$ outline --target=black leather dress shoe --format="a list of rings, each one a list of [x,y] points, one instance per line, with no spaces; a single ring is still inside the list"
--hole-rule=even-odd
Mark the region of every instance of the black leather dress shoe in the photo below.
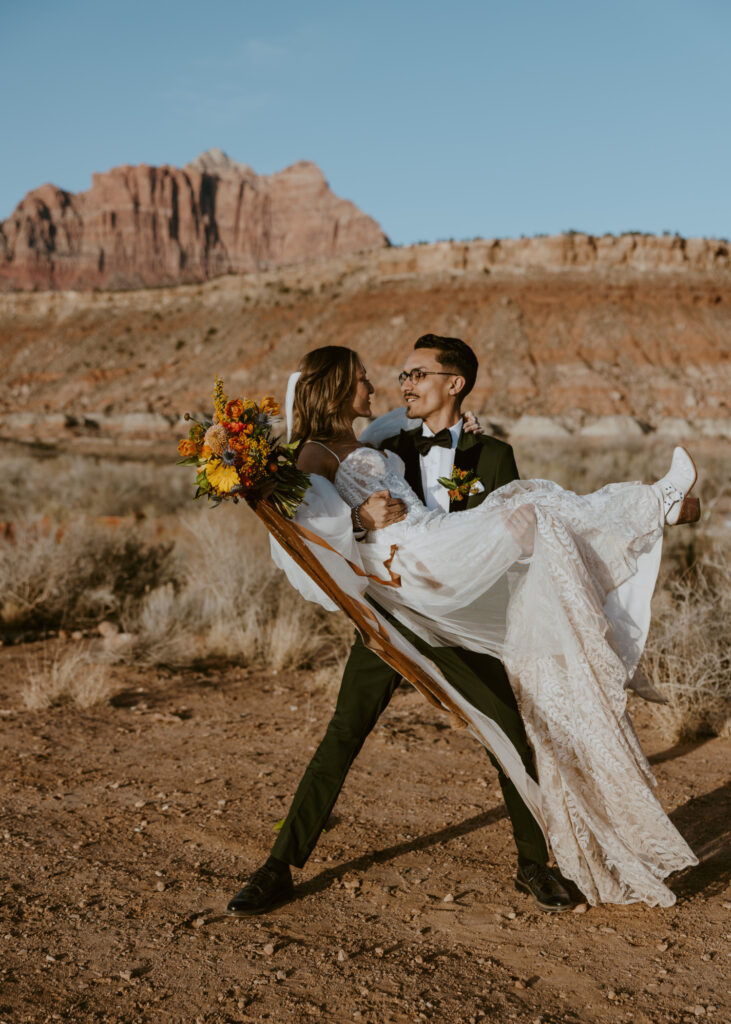
[[[517,889],[532,896],[539,907],[543,910],[549,912],[559,912],[569,910],[573,904],[571,897],[554,872],[546,865],[530,861],[519,863],[515,883]]]
[[[227,913],[232,916],[243,917],[267,912],[287,902],[293,897],[294,887],[290,871],[288,867],[283,871],[277,871],[264,865],[255,871],[246,884],[228,904]]]

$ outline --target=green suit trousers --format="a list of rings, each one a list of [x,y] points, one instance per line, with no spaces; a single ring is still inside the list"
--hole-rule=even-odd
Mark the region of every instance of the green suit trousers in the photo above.
[[[327,822],[350,767],[380,715],[387,706],[400,680],[400,675],[366,647],[358,634],[347,662],[335,710],[324,737],[306,770],[272,851],[274,858],[298,867],[304,866]],[[437,665],[448,680],[470,703],[496,722],[513,742],[530,776],[536,778],[532,753],[508,678],[500,661],[489,656],[451,647],[431,647],[401,624],[387,616],[400,632]],[[520,856],[540,863],[547,863],[548,853],[542,831],[510,780],[500,768],[494,757],[487,753],[495,766]]]

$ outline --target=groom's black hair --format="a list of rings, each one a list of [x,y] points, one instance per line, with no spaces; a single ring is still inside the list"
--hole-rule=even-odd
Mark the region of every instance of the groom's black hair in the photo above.
[[[438,351],[437,360],[439,364],[453,370],[465,379],[465,385],[460,394],[461,399],[467,396],[475,384],[478,366],[478,361],[474,352],[465,342],[458,338],[444,337],[433,334],[427,334],[420,337],[415,344],[414,349],[428,348]]]

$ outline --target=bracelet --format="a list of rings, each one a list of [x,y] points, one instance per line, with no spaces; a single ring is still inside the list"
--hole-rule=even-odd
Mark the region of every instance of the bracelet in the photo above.
[[[356,506],[358,507],[353,508],[353,516],[356,527],[359,531],[367,532],[360,519],[359,510],[360,506]]]

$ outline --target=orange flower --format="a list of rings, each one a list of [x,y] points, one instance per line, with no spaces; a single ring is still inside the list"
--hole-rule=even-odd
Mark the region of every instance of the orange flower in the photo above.
[[[253,424],[249,423],[248,423],[244,425],[243,433],[249,435],[253,432],[254,428]]]
[[[210,458],[212,454],[212,450],[208,444],[204,444],[201,451],[200,455],[201,459],[206,459]]]
[[[273,473],[277,472],[278,467],[276,463],[270,463],[268,467],[269,473]]]
[[[244,409],[244,405],[241,399],[235,399],[228,402],[225,407],[225,415],[228,420],[238,421],[243,413]]]
[[[193,441],[189,439],[182,439],[178,444],[178,453],[184,458],[196,455],[198,450],[197,444]]]
[[[262,400],[260,406],[260,411],[267,415],[277,416],[280,411],[280,407],[273,396],[265,396]]]

